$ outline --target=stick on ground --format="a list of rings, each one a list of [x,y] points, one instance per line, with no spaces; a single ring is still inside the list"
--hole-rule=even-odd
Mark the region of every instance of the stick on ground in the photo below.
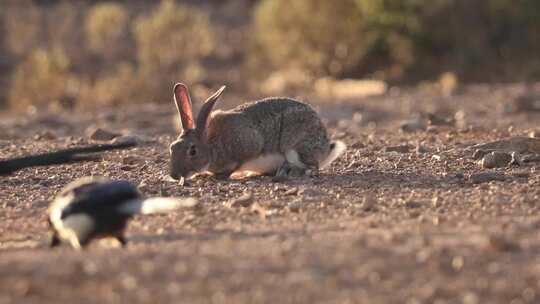
[[[136,143],[129,142],[129,143],[106,144],[102,144],[71,148],[67,149],[22,157],[9,159],[0,161],[0,174],[10,174],[18,170],[30,167],[43,166],[62,164],[73,162],[87,161],[96,159],[96,157],[88,154],[113,150],[130,148],[136,146]]]

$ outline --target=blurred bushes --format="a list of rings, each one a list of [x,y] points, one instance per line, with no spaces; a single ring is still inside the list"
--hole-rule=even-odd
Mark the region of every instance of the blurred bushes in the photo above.
[[[135,22],[134,29],[137,45],[137,58],[144,69],[167,69],[179,66],[184,66],[197,61],[210,54],[213,49],[213,43],[214,39],[208,16],[196,9],[178,5],[174,1],[164,0],[161,4],[151,15],[139,17]]]
[[[66,96],[74,98],[78,103],[101,104],[147,101],[170,101],[170,88],[176,80],[212,86],[226,82],[237,88],[254,88],[258,93],[289,90],[290,95],[303,89],[312,90],[313,81],[320,77],[349,78],[378,78],[393,81],[433,79],[447,71],[453,71],[464,81],[530,80],[540,77],[540,1],[534,0],[340,0],[266,0],[192,1],[196,6],[187,6],[172,0],[152,1],[19,1],[0,1],[0,84],[10,87],[0,93],[0,106],[4,97],[12,107],[23,108],[30,104],[44,105]]]
[[[459,0],[347,0],[335,2],[320,0],[262,0],[256,9],[254,24],[254,37],[261,61],[269,59],[275,68],[281,69],[293,67],[305,69],[317,75],[348,76],[359,76],[368,74],[391,79],[432,77],[447,70],[453,70],[477,80],[492,80],[498,77],[505,78],[527,77],[540,71],[539,59],[540,2],[535,0],[489,0],[481,1]]]
[[[41,28],[40,24],[41,24],[43,15],[39,8],[32,4],[32,1],[27,0],[15,1],[4,4],[3,24],[5,29],[4,43],[8,51],[12,54],[18,56],[25,55],[38,46],[40,39],[39,39]]]
[[[57,101],[67,93],[70,82],[71,75],[69,74],[70,62],[66,55],[61,50],[47,51],[40,49],[35,49],[17,68],[14,73],[9,95],[10,105],[14,108],[24,108],[31,105],[42,106]]]
[[[85,20],[85,33],[89,49],[95,53],[103,57],[111,60],[118,59],[125,54],[128,46],[127,39],[129,31],[129,15],[126,9],[120,4],[109,2],[97,4],[89,10]]]
[[[150,15],[138,17],[133,26],[137,49],[138,72],[146,79],[146,89],[154,100],[165,100],[170,99],[170,88],[179,78],[188,83],[200,81],[204,74],[204,70],[201,64],[201,60],[210,54],[214,49],[214,38],[212,26],[207,15],[196,8],[180,5],[170,0],[164,0]]]
[[[90,103],[100,105],[116,105],[125,102],[135,102],[145,100],[144,98],[152,97],[146,91],[146,86],[144,81],[138,74],[134,66],[127,63],[122,63],[115,66],[113,71],[97,79],[92,87],[83,93],[81,98],[84,104]]]
[[[261,56],[261,60],[268,59],[276,69],[298,69],[307,70],[318,76],[325,75],[331,75],[336,76],[357,67],[374,45],[376,33],[368,29],[362,12],[356,8],[355,0],[328,1],[324,0],[266,0],[260,2],[255,11],[254,28],[254,37],[257,49],[261,53],[254,56]]]
[[[80,103],[93,105],[116,104],[124,102],[157,101],[170,101],[172,83],[177,81],[196,82],[204,78],[205,68],[200,62],[211,54],[215,47],[213,29],[207,14],[195,8],[178,4],[170,0],[163,0],[156,5],[149,2],[141,7],[117,2],[103,2],[92,5],[86,2],[73,2],[61,1],[57,4],[36,5],[33,1],[21,0],[1,4],[6,12],[1,24],[6,34],[0,45],[4,45],[11,64],[9,91],[6,97],[11,107],[22,109],[30,105],[43,107],[66,97],[74,98]]]

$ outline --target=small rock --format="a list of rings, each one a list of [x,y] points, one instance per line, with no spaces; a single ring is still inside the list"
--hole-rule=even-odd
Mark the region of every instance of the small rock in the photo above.
[[[246,192],[241,196],[237,198],[231,200],[226,204],[230,207],[235,207],[233,208],[240,207],[244,207],[244,208],[248,207],[252,205],[254,201],[253,198],[253,193],[251,192]]]
[[[534,130],[532,132],[531,130],[528,134],[528,137],[533,138],[540,138],[540,130]]]
[[[427,116],[427,120],[429,125],[432,126],[453,126],[455,122],[455,119],[442,117],[436,114],[432,113],[428,113]]]
[[[294,188],[291,188],[285,191],[284,194],[285,195],[296,195],[298,192],[298,188],[296,187],[292,187]]]
[[[313,197],[319,196],[325,194],[322,191],[311,188],[303,188],[298,191],[298,195],[302,196]]]
[[[392,152],[403,153],[407,153],[410,151],[411,147],[407,145],[399,145],[397,146],[388,146],[383,148],[383,151],[386,152]]]
[[[89,133],[89,138],[93,140],[100,141],[109,141],[114,139],[120,136],[120,134],[115,133],[105,130],[101,128],[98,128],[91,130],[87,133]]]
[[[413,200],[406,200],[404,206],[405,204],[405,207],[412,209],[416,208],[420,208],[422,205],[421,203]]]
[[[262,219],[266,219],[267,215],[269,215],[267,209],[263,207],[259,204],[257,203],[255,203],[251,205],[251,211],[258,214],[261,218]]]
[[[287,207],[291,213],[292,212],[296,213],[300,212],[301,208],[302,208],[302,204],[299,202],[290,202],[287,206]]]
[[[430,125],[428,126],[427,126],[426,130],[427,132],[436,134],[440,132],[440,128],[436,126]]]
[[[510,111],[515,112],[535,112],[540,111],[540,96],[533,94],[527,94],[519,97],[515,99],[513,105],[510,106]]]
[[[504,237],[496,235],[493,235],[489,237],[489,247],[497,251],[516,251],[520,249],[520,245]]]
[[[53,140],[57,139],[57,137],[53,132],[49,131],[43,131],[45,132],[41,132],[34,137],[34,139],[39,140],[43,139],[46,140]]]
[[[143,182],[142,180],[140,184],[139,182],[138,189],[142,191],[146,191],[149,187],[148,183],[146,182],[148,181],[143,180]]]
[[[529,171],[530,170],[518,170],[520,171],[515,171],[510,174],[514,177],[519,178],[529,178],[531,174]]]
[[[442,159],[441,155],[440,155],[434,154],[436,155],[432,155],[431,159],[437,161],[441,161]]]
[[[376,211],[377,207],[376,208],[377,203],[375,199],[372,197],[364,197],[359,207],[364,211],[367,212],[372,211]]]
[[[417,132],[426,130],[426,126],[423,122],[418,119],[414,119],[414,120],[405,121],[400,125],[400,129],[402,132],[409,133]]]
[[[459,172],[455,174],[454,177],[455,178],[460,179],[464,179],[465,177],[465,175],[461,172]]]
[[[420,144],[415,147],[415,153],[418,154],[423,154],[428,152],[428,150]]]
[[[354,143],[351,146],[351,148],[357,149],[361,149],[366,147],[367,146],[363,143],[359,141]]]
[[[127,165],[132,165],[136,164],[139,160],[139,158],[135,156],[127,156],[122,158],[122,164]]]
[[[495,152],[495,151],[488,154],[487,154],[482,158],[481,163],[482,168],[499,168],[508,166],[512,160],[512,154],[511,154],[504,152]]]
[[[481,172],[483,173],[478,173],[472,174],[469,178],[469,179],[472,183],[476,184],[494,181],[505,181],[507,177],[503,174],[492,172]]]

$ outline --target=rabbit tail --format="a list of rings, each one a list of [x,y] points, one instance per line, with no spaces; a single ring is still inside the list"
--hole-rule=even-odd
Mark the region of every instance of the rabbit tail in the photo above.
[[[320,163],[319,167],[322,169],[328,166],[329,165],[340,156],[344,153],[347,147],[346,146],[344,142],[340,141],[335,141],[330,144],[330,151],[327,157]]]

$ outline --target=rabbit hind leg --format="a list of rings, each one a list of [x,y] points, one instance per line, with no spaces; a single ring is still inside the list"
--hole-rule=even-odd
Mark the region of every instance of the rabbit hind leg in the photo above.
[[[317,166],[309,163],[305,163],[301,158],[299,154],[296,150],[292,149],[285,153],[285,160],[281,166],[277,169],[276,176],[281,177],[294,177],[309,176],[316,175],[318,170]]]
[[[325,151],[331,147],[325,147],[324,143],[322,144],[318,141],[308,140],[297,146],[293,153],[290,153],[287,158],[287,160],[297,165],[299,165],[305,170],[304,175],[311,176],[317,176],[319,172],[319,166],[321,158],[321,155],[326,155]]]

